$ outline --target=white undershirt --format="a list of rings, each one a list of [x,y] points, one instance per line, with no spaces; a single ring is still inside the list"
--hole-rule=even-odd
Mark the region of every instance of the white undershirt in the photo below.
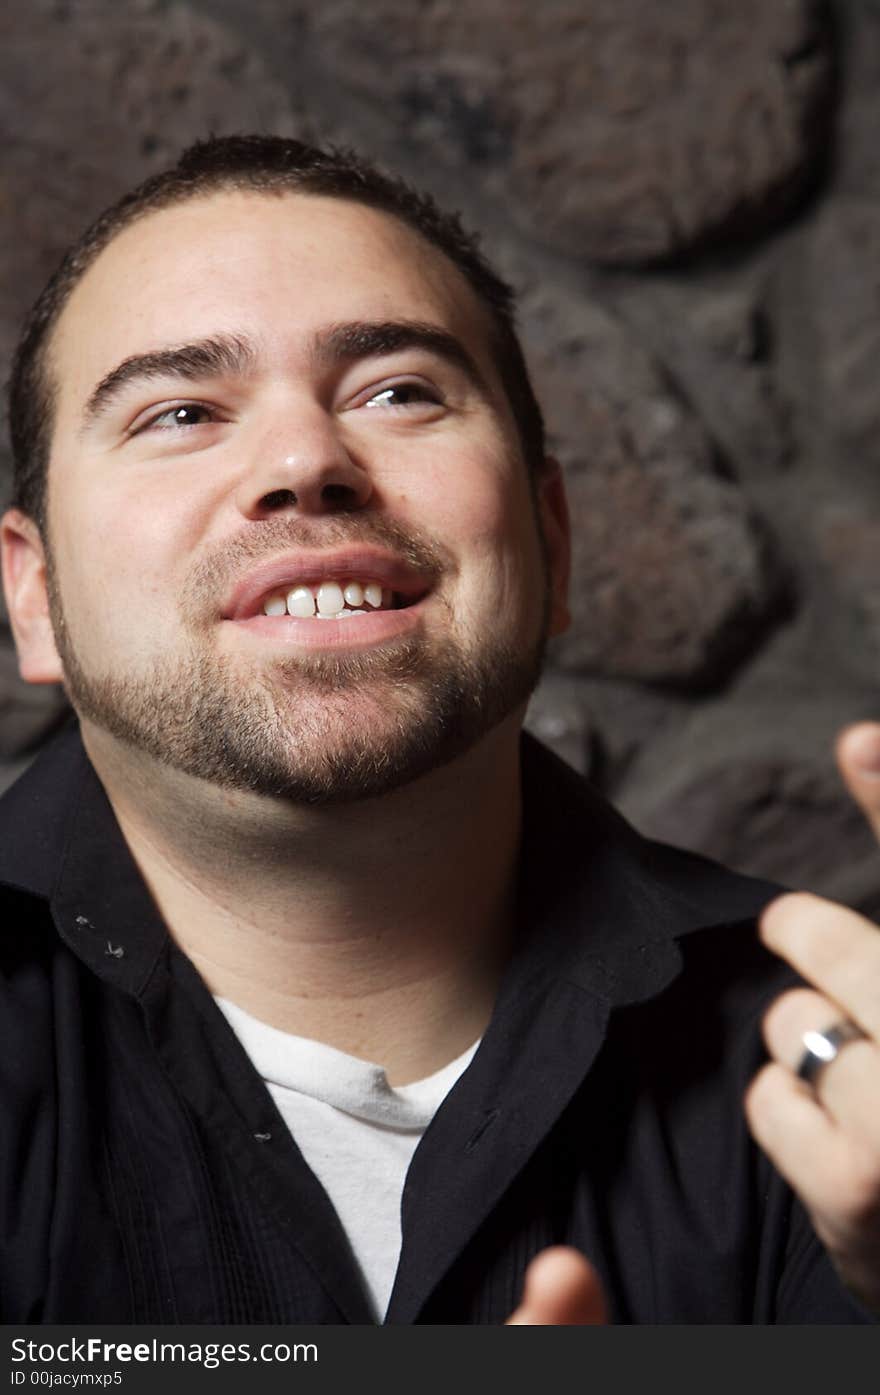
[[[381,1320],[387,1308],[401,1249],[400,1203],[407,1170],[420,1139],[442,1101],[469,1064],[479,1042],[428,1078],[392,1089],[382,1067],[350,1056],[326,1044],[295,1036],[262,1023],[231,1002],[217,997],[216,1001],[266,1085],[301,1152],[329,1195],[352,1247],[374,1309],[374,1318]]]

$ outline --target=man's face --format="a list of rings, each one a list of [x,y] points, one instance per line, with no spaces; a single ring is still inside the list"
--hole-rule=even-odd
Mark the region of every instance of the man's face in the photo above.
[[[192,775],[226,786],[302,800],[331,801],[382,793],[457,755],[523,704],[537,677],[547,633],[564,625],[564,512],[558,483],[539,484],[533,499],[517,433],[491,354],[487,316],[455,267],[397,220],[350,202],[319,197],[229,193],[200,198],[148,216],[119,235],[90,268],[72,295],[54,335],[50,364],[59,392],[50,467],[48,599],[60,672],[84,724]],[[26,677],[28,638],[22,623],[16,631]],[[341,607],[367,612],[327,619]]]

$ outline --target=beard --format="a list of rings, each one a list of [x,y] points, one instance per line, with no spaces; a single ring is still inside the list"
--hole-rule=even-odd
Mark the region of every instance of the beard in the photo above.
[[[385,794],[462,755],[528,699],[540,677],[548,635],[547,604],[532,644],[507,643],[491,630],[468,640],[450,631],[439,640],[416,634],[372,651],[275,658],[242,672],[240,660],[215,652],[196,630],[182,654],[158,656],[145,671],[121,676],[95,672],[85,667],[72,638],[52,560],[47,558],[49,606],[67,694],[76,712],[130,747],[178,771],[219,786],[311,805],[342,804]],[[219,567],[211,563],[195,577],[194,593],[214,584]],[[427,550],[408,538],[406,552],[425,561]],[[326,528],[321,528],[324,542],[342,541]],[[380,538],[373,527],[370,539],[389,542],[387,529]],[[267,527],[260,535],[266,555]],[[354,536],[349,522],[343,540]]]

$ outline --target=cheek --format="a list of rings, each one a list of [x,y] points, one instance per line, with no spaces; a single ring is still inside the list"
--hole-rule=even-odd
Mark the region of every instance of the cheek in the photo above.
[[[145,528],[144,511],[132,505],[125,509],[59,508],[55,531],[59,586],[70,630],[85,647],[94,646],[95,637],[111,633],[127,635],[131,648],[137,648],[137,634],[146,632],[167,599],[173,546],[168,535],[171,524],[162,521],[156,529]]]
[[[507,488],[473,488],[453,500],[439,501],[430,519],[430,531],[452,548],[459,567],[461,612],[466,622],[481,623],[489,612],[496,623],[531,629],[540,623],[543,613],[545,584],[542,554],[530,496],[509,484]]]
[[[430,462],[423,462],[416,476],[410,464],[379,483],[390,504],[398,505],[411,521],[454,548],[478,548],[500,554],[509,548],[520,547],[530,532],[532,510],[527,484],[515,475],[505,454],[499,451],[468,458],[458,451],[441,454],[438,450]]]

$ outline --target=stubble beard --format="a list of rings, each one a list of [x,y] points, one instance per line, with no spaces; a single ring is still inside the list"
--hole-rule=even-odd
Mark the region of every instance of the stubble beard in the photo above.
[[[540,676],[547,640],[547,609],[531,645],[509,644],[491,632],[470,643],[452,635],[430,641],[420,633],[364,653],[277,658],[243,675],[236,663],[193,635],[186,654],[157,657],[147,672],[119,676],[85,670],[72,639],[53,566],[47,567],[50,612],[69,699],[76,712],[120,741],[174,769],[217,786],[313,805],[342,804],[385,794],[462,755],[528,699]]]

